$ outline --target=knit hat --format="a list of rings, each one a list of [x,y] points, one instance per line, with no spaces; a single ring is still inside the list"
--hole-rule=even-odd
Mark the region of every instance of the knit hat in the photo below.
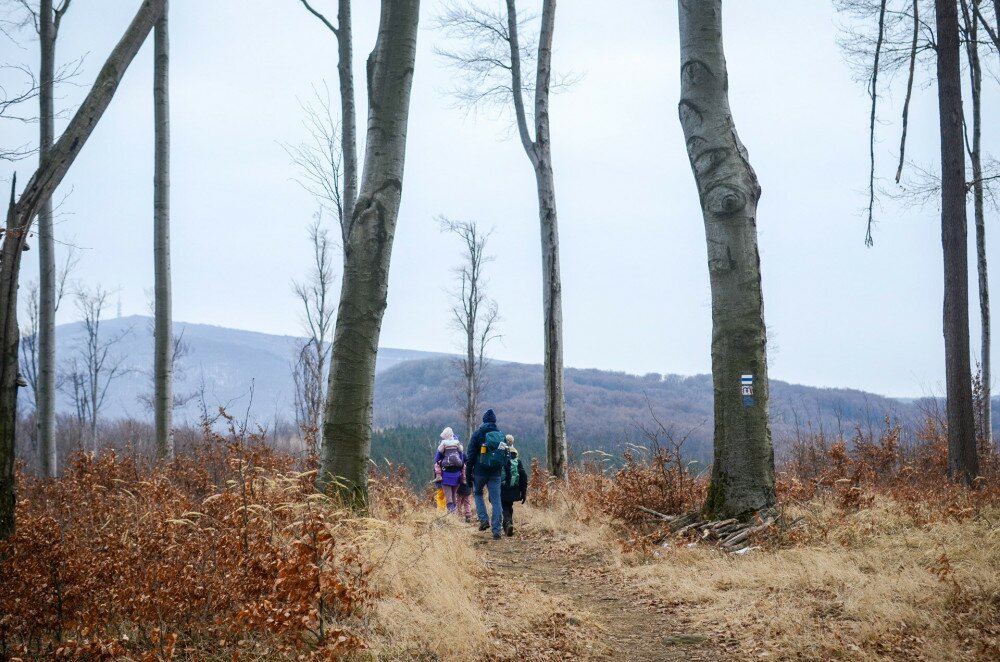
[[[441,433],[439,437],[443,440],[450,440],[455,436],[451,427],[445,427]]]
[[[483,423],[491,423],[495,424],[497,420],[495,413],[492,409],[487,409],[482,418]]]
[[[506,443],[510,446],[513,446],[515,442],[514,436],[510,434],[506,434],[505,439]]]

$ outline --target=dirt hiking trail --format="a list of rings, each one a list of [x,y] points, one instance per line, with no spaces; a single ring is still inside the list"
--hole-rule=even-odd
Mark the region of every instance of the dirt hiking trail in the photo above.
[[[548,611],[548,618],[536,620],[537,626],[523,636],[521,650],[511,652],[516,659],[537,660],[581,659],[586,660],[628,660],[632,662],[683,660],[720,660],[726,658],[725,651],[706,636],[690,629],[667,596],[656,596],[633,585],[615,565],[609,553],[572,544],[566,535],[546,530],[525,516],[523,510],[515,515],[516,524],[515,537],[492,541],[489,531],[473,533],[475,550],[484,560],[487,574],[485,600],[497,599],[503,604],[502,594],[520,590],[529,595],[534,590],[553,600],[557,609]]]

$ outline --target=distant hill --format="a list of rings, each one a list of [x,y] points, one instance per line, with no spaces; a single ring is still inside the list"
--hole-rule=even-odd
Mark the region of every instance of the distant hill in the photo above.
[[[687,435],[684,451],[687,458],[709,460],[712,434],[712,383],[709,375],[689,376],[650,374],[642,376],[591,369],[567,369],[565,376],[569,439],[578,453],[586,449],[619,450],[625,442],[646,444],[641,428],[655,429],[654,414],[678,441]],[[224,405],[241,416],[250,404],[250,389],[253,384],[252,417],[265,424],[277,418],[293,421],[291,362],[301,339],[199,324],[175,323],[175,328],[189,348],[189,354],[179,361],[175,392],[196,393],[203,382],[208,406]],[[427,431],[451,425],[464,437],[456,397],[459,375],[454,356],[394,348],[379,348],[374,414],[376,428],[383,429],[402,425]],[[799,430],[850,434],[855,426],[877,429],[887,416],[913,430],[935,401],[892,399],[855,390],[813,388],[774,380],[770,383],[772,428],[779,453]],[[496,408],[502,426],[540,453],[542,440],[543,390],[541,366],[496,361],[490,366],[482,405]],[[151,392],[152,342],[150,317],[134,316],[102,321],[102,337],[125,335],[110,353],[122,359],[129,372],[111,388],[103,415],[107,419],[126,417],[149,418],[151,414],[141,400]],[[57,327],[60,361],[71,360],[84,338],[81,323]],[[197,420],[198,408],[193,402],[176,414],[178,422]],[[60,395],[59,411],[70,411],[69,399]]]
[[[211,407],[224,404],[235,413],[243,413],[250,403],[250,389],[253,384],[253,414],[259,421],[271,421],[276,414],[286,420],[294,420],[291,367],[296,351],[304,339],[207,325],[175,322],[175,334],[183,334],[183,342],[189,347],[188,355],[178,360],[174,391],[181,394],[198,392],[204,380],[207,404]],[[141,397],[152,392],[151,376],[153,360],[152,319],[147,316],[129,316],[101,321],[101,338],[123,337],[109,352],[109,360],[122,359],[129,372],[112,384],[102,416],[108,418],[132,417],[143,418],[151,416]],[[73,359],[85,337],[82,322],[57,326],[57,349],[60,364]],[[408,361],[444,355],[428,352],[380,347],[376,371],[383,371]],[[178,422],[195,421],[198,415],[197,406],[193,402],[175,415]],[[70,411],[70,400],[61,394],[57,405],[60,411]]]

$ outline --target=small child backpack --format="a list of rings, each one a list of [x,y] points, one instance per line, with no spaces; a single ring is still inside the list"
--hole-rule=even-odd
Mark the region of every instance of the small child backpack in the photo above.
[[[499,431],[491,431],[486,434],[485,439],[480,449],[480,457],[478,461],[479,465],[484,469],[490,471],[495,471],[503,468],[508,458],[508,449],[504,434]]]
[[[520,472],[519,459],[515,457],[511,457],[509,461],[509,476],[508,487],[519,487],[519,474]]]
[[[459,445],[448,445],[443,449],[442,458],[440,462],[442,469],[446,471],[453,471],[462,470],[463,462]]]

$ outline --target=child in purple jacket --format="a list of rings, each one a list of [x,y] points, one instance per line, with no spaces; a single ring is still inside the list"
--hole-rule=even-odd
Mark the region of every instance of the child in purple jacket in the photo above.
[[[441,477],[441,487],[445,494],[448,513],[456,513],[459,486],[465,483],[465,454],[461,443],[454,435],[453,430],[447,426],[441,433],[441,442],[437,449],[434,462],[435,475]]]

